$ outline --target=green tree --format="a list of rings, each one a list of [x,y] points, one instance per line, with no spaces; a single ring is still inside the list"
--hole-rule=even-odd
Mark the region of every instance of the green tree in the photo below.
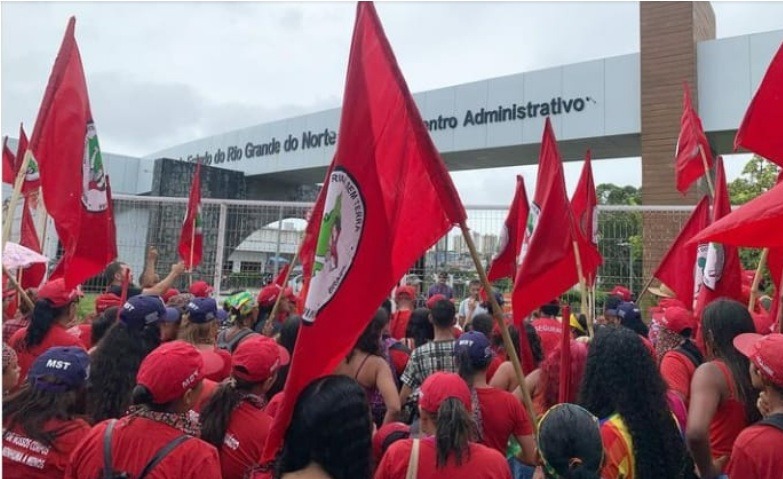
[[[618,211],[606,211],[601,213],[599,224],[599,249],[604,259],[604,263],[599,272],[598,290],[606,291],[616,284],[622,284],[629,285],[634,292],[638,293],[641,286],[642,266],[641,262],[643,245],[642,238],[642,217],[640,212]],[[623,186],[607,183],[603,183],[596,186],[596,194],[599,205],[634,206],[641,205],[641,189],[629,185]]]

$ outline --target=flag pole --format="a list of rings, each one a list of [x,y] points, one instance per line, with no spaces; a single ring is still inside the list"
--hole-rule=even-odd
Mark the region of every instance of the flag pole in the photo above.
[[[575,240],[572,243],[574,251],[580,287],[580,311],[585,312],[587,303],[586,281],[584,276],[582,263],[580,254],[577,243]],[[592,330],[590,335],[592,338]],[[569,319],[570,322],[570,316]]]
[[[279,306],[281,300],[286,287],[288,283],[290,277],[291,271],[298,260],[302,241],[301,241],[295,252],[294,256],[289,264],[281,289],[276,299],[267,321],[273,320],[276,316]]]
[[[189,286],[192,286],[193,280],[192,276],[193,270],[193,263],[195,244],[196,225],[196,221],[198,213],[197,213],[192,222],[192,230],[190,247],[189,268],[188,274],[189,278]]]
[[[759,285],[762,276],[764,265],[766,264],[767,258],[769,252],[769,248],[763,248],[756,271],[755,272],[754,277],[751,288],[748,306],[748,311],[753,312]]]
[[[5,223],[3,224],[2,247],[2,251],[4,251],[5,245],[10,238],[11,228],[15,214],[16,208],[21,192],[22,187],[24,182],[27,168],[32,156],[31,150],[26,150],[23,161],[18,170],[12,194],[9,201],[8,211]]]
[[[643,287],[636,299],[636,304],[641,304],[641,300],[643,297],[647,292],[652,283],[655,278],[654,276],[651,276],[649,280],[647,282]]]
[[[35,305],[16,279],[9,271],[4,265],[2,268],[3,272],[6,276],[11,284],[17,291],[21,298],[30,309],[31,312],[34,309]]]
[[[701,144],[698,145],[698,146],[704,169],[706,179],[710,193],[711,197],[714,198],[715,196],[715,192],[711,177],[710,176],[710,171],[706,157],[706,154]]]
[[[479,257],[465,221],[462,221],[459,226],[477,270],[480,279],[492,308],[493,315],[500,330],[505,349],[511,362],[522,393],[523,403],[530,417],[533,428],[534,434],[537,435],[538,428],[536,415],[534,411],[530,394],[525,384],[525,376],[522,370],[520,362],[508,331],[508,328],[503,317],[501,308],[492,292],[493,290]],[[519,334],[526,334],[523,328]]]

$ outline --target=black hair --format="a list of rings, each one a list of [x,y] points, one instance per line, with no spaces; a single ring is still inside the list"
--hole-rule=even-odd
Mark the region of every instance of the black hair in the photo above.
[[[630,432],[634,446],[636,479],[648,479],[654,477],[681,478],[686,465],[686,448],[682,437],[672,416],[666,398],[667,386],[660,374],[653,358],[639,336],[629,329],[622,327],[605,327],[597,331],[589,349],[584,376],[581,384],[580,403],[598,418],[606,418],[616,413],[620,416]]]
[[[451,301],[443,299],[436,302],[434,306],[429,310],[435,327],[445,329],[453,326],[455,321],[455,315],[456,313],[454,304]]]
[[[104,278],[108,285],[114,282],[114,277],[122,271],[122,267],[125,263],[118,261],[113,261],[108,265],[104,271]]]
[[[131,396],[131,404],[135,406],[144,406],[154,412],[171,412],[173,409],[176,401],[172,401],[167,403],[155,403],[152,393],[148,388],[142,385],[137,385],[132,389]]]
[[[160,344],[160,330],[156,322],[140,329],[131,327],[118,320],[108,331],[93,353],[91,359],[91,367],[87,398],[87,413],[95,423],[111,418],[118,418],[124,415],[131,401],[131,394],[136,384],[136,375],[143,359]]]
[[[202,408],[199,417],[201,428],[201,439],[213,445],[220,451],[223,445],[226,432],[228,428],[233,411],[241,404],[243,399],[257,386],[266,381],[252,382],[234,376],[231,380],[222,382]]]
[[[430,310],[426,308],[417,308],[411,313],[408,324],[406,328],[405,337],[414,339],[414,348],[421,346],[434,339],[434,329],[433,324],[429,321]]]
[[[473,379],[476,374],[483,371],[485,372],[492,361],[492,357],[475,360],[469,354],[468,348],[464,347],[455,347],[454,355],[459,374],[469,387],[473,388]]]
[[[544,468],[546,479],[600,479],[603,456],[603,445],[598,422],[596,418],[583,408],[573,404],[564,403],[553,408],[542,419],[539,427],[538,448],[540,455],[549,467]],[[553,476],[550,472],[550,467],[557,475]]]
[[[544,354],[541,342],[540,337],[532,324],[525,322],[524,325],[528,340],[532,353],[534,363],[537,367],[544,359]],[[510,325],[509,330],[511,334],[512,329],[516,330],[516,327]],[[518,345],[519,340],[514,343]]]
[[[275,478],[279,478],[284,474],[304,469],[311,462],[318,464],[332,479],[369,479],[372,475],[371,419],[365,390],[354,380],[348,376],[330,375],[311,382],[297,398],[291,421],[285,434],[283,447],[275,467]]]
[[[631,315],[627,314],[624,316],[620,316],[620,325],[627,328],[644,337],[647,338],[649,333],[649,330],[642,320],[640,315]]]
[[[391,317],[392,313],[392,303],[390,299],[386,297],[380,307],[386,310],[387,314]]]
[[[91,343],[94,347],[103,338],[108,330],[118,319],[119,307],[113,306],[108,308],[101,314],[94,318],[91,324]]]
[[[295,315],[291,315],[282,323],[278,339],[278,343],[284,347],[288,352],[290,356],[293,356],[294,349],[300,326],[301,326],[301,317]],[[270,398],[283,390],[290,367],[290,364],[283,366],[278,369],[276,379],[267,393],[267,397]]]
[[[485,336],[490,337],[492,332],[494,321],[492,317],[488,314],[484,313],[476,314],[472,319],[472,330],[480,332],[484,334]]]
[[[560,310],[559,304],[553,303],[548,303],[543,305],[539,308],[542,314],[546,316],[555,317],[559,314]]]
[[[59,436],[69,431],[73,425],[63,425],[53,430],[45,430],[46,423],[51,420],[70,421],[84,413],[84,388],[67,391],[47,391],[36,388],[25,382],[20,389],[3,399],[3,425],[4,433],[10,431],[18,425],[24,430],[24,435],[48,447],[57,449],[55,443]],[[42,380],[48,380],[45,376]]]
[[[722,298],[711,303],[703,310],[701,320],[701,333],[705,344],[712,347],[716,359],[720,359],[730,370],[736,386],[738,400],[744,404],[746,421],[751,424],[759,420],[761,416],[756,406],[758,392],[753,387],[748,373],[749,367],[749,360],[733,346],[733,339],[740,334],[747,333],[755,333],[755,326],[752,318],[745,305],[733,300]]]
[[[29,326],[28,326],[24,340],[24,348],[29,349],[41,344],[52,327],[60,318],[68,313],[72,303],[59,307],[54,307],[50,300],[44,299],[39,299],[36,303],[32,314]]]
[[[437,468],[444,467],[447,463],[449,456],[454,455],[455,463],[459,466],[469,455],[469,443],[477,438],[477,427],[472,415],[459,399],[451,397],[444,400],[439,406],[435,422],[436,428]]]
[[[353,349],[349,353],[345,360],[350,361],[355,351],[358,350],[366,353],[370,355],[382,356],[382,351],[381,336],[383,330],[389,322],[389,317],[383,307],[378,309],[356,342]]]

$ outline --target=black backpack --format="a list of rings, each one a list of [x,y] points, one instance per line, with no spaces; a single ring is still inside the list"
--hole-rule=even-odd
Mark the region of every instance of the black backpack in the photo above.
[[[103,479],[134,479],[128,472],[114,471],[111,448],[111,441],[115,424],[118,420],[112,419],[103,433],[103,452],[104,460]],[[137,479],[145,479],[150,472],[170,453],[178,446],[192,437],[184,434],[175,438],[159,449],[142,470]]]

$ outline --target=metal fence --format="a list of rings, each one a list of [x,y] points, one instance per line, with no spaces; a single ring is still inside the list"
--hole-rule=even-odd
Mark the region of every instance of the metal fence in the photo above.
[[[301,203],[203,199],[202,206],[204,241],[204,258],[192,275],[193,280],[202,279],[214,285],[216,290],[222,293],[241,288],[256,290],[273,279],[280,268],[292,260],[304,230],[311,203]],[[631,285],[632,291],[638,292],[693,207],[633,207],[605,206],[598,209],[599,248],[605,261],[599,272],[597,290],[606,290],[616,284]],[[157,273],[164,278],[172,264],[178,260],[177,247],[188,198],[172,198],[114,195],[114,204],[119,258],[130,264],[138,279],[143,268],[147,247],[154,246],[158,251]],[[421,278],[423,291],[433,282],[438,271],[446,271],[457,295],[462,297],[468,280],[475,277],[475,268],[459,230],[455,228],[428,251],[410,272]],[[468,224],[478,251],[486,267],[499,245],[499,233],[507,212],[506,206],[467,206]],[[60,256],[56,234],[50,219],[44,253],[52,259]],[[106,285],[101,277],[86,284],[86,290],[100,290]],[[292,269],[291,280],[295,288],[301,281],[301,267],[297,265]],[[11,239],[18,238],[18,227],[14,227]],[[189,278],[184,277],[177,286],[184,287]],[[501,284],[500,289],[508,288],[510,284]]]

